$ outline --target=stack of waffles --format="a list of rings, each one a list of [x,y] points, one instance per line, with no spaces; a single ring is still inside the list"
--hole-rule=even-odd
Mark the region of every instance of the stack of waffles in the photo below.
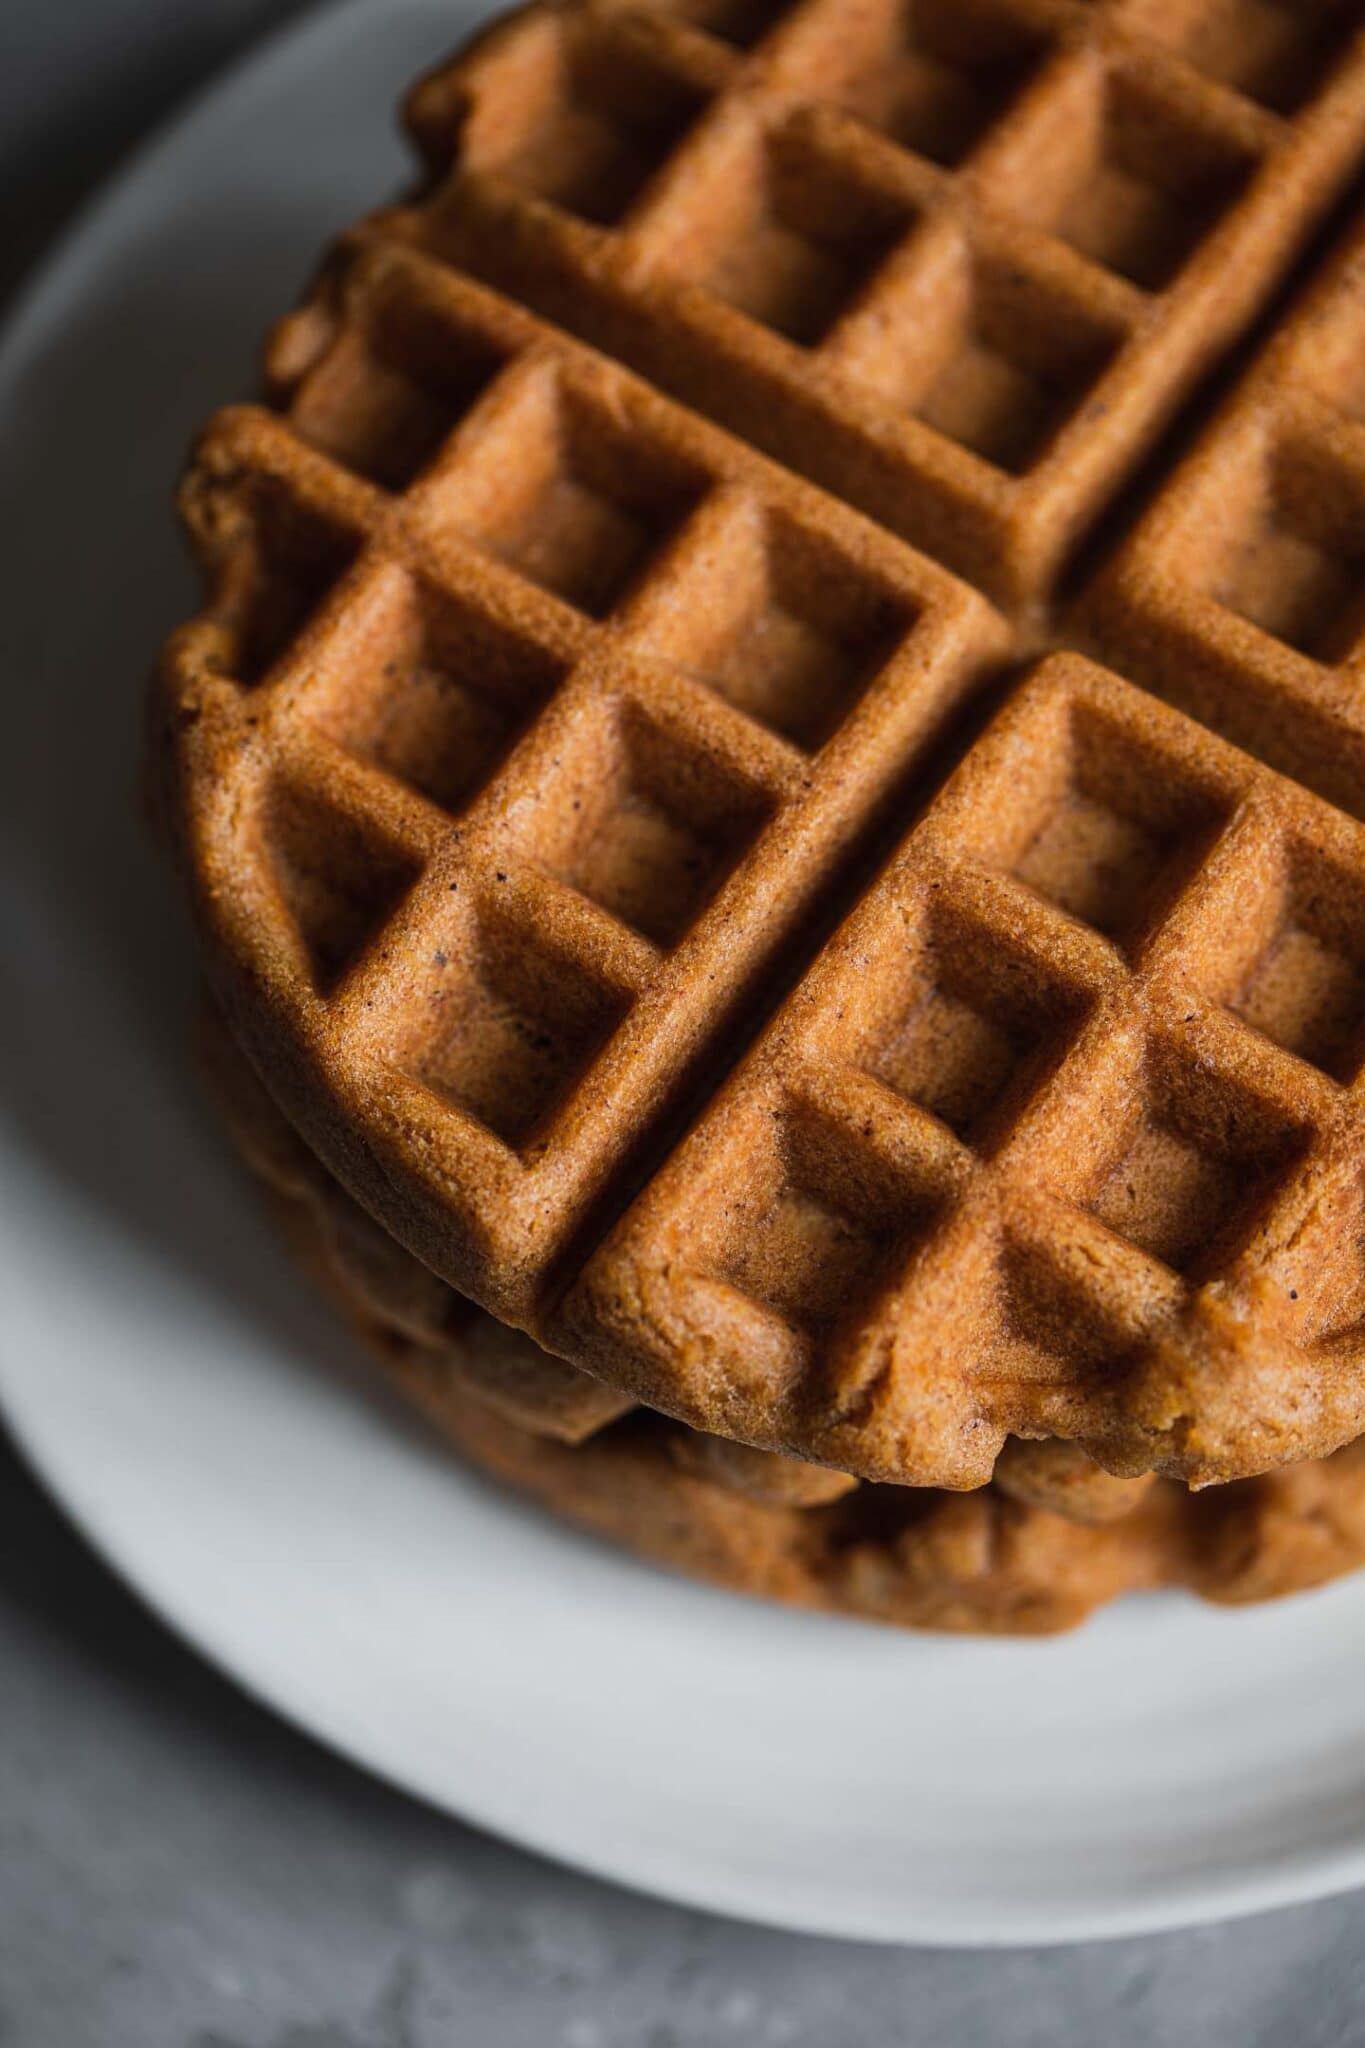
[[[370,1341],[389,1375],[472,1459],[616,1540],[735,1586],[917,1625],[1012,1631],[1062,1627],[1121,1590],[1176,1583],[1223,1602],[1266,1598],[1365,1563],[1365,214],[1365,28],[1354,0],[566,0],[511,15],[413,89],[406,115],[426,171],[412,196],[353,227],[266,349],[267,403],[217,414],[197,445],[181,501],[206,580],[205,609],[169,643],[153,695],[152,782],[191,897],[213,1005],[203,1046],[216,1097],[291,1240]]]

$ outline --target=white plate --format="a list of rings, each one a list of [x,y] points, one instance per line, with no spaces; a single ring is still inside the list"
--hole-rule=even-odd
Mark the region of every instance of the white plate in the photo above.
[[[661,1576],[561,1530],[463,1474],[335,1362],[341,1340],[295,1286],[199,1112],[181,1043],[191,990],[176,910],[130,815],[140,687],[158,637],[192,597],[167,504],[183,441],[212,401],[249,385],[254,338],[296,289],[321,238],[400,175],[389,110],[401,82],[454,38],[478,10],[423,0],[325,13],[267,48],[142,156],[85,219],[31,293],[0,354],[0,620],[6,700],[0,766],[0,1006],[7,1042],[0,1068],[0,1390],[27,1453],[93,1540],[162,1615],[255,1693],[351,1757],[429,1800],[563,1859],[682,1900],[795,1927],[874,1938],[984,1943],[1050,1941],[1185,1923],[1316,1895],[1365,1880],[1365,1579],[1266,1610],[1221,1615],[1176,1596],[1127,1602],[1072,1638],[1036,1645],[924,1639],[770,1610]]]

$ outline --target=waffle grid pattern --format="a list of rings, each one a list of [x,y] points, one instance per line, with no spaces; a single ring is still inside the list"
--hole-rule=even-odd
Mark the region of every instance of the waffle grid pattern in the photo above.
[[[419,205],[379,223],[500,287],[758,443],[952,566],[1025,621],[1040,622],[1064,562],[1180,398],[1265,299],[1310,225],[1358,161],[1365,124],[1365,43],[1350,7],[1257,0],[799,0],[794,6],[650,8],[590,3],[516,16],[411,95],[409,123],[435,182]]]
[[[1129,674],[1358,816],[1365,816],[1365,720],[1360,707],[1365,674],[1365,231],[1358,227],[1272,338],[1210,427],[1119,551],[1086,606],[1095,644]]]
[[[981,1485],[1008,1435],[1073,1438],[1115,1471],[1222,1480],[1330,1450],[1364,1427],[1358,1072],[1365,1049],[1365,843],[1311,788],[1344,803],[1354,770],[1358,433],[1349,261],[1281,337],[1077,617],[1117,666],[1248,746],[1254,759],[1074,656],[1056,657],[1011,700],[684,1144],[650,1181],[694,1090],[713,1086],[927,766],[947,721],[1007,660],[1060,636],[1057,576],[1188,385],[1243,331],[1365,149],[1365,42],[1349,8],[1273,1],[871,0],[702,0],[654,9],[581,0],[512,17],[413,93],[409,119],[434,171],[424,195],[355,229],[267,356],[273,411],[238,407],[209,425],[183,494],[210,599],[169,648],[159,703],[168,809],[197,899],[210,973],[235,1030],[329,1170],[445,1281],[638,1398],[701,1427],[900,1483]],[[1197,532],[1243,407],[1293,426],[1292,527],[1196,593],[1220,537]],[[1237,611],[1298,576],[1305,620],[1331,582],[1332,643],[1298,650]],[[902,537],[933,535],[941,568]]]
[[[467,357],[478,396],[399,499],[301,444],[295,426],[252,408],[221,417],[201,451],[188,511],[224,564],[216,614],[178,652],[202,684],[191,738],[215,791],[191,858],[203,873],[246,868],[219,899],[244,949],[272,949],[298,1036],[342,1051],[347,1083],[403,1142],[414,1127],[429,1132],[428,1177],[465,1224],[467,1261],[449,1276],[512,1321],[530,1317],[552,1261],[622,1158],[622,1135],[660,1110],[753,972],[796,921],[1003,637],[984,602],[890,537],[481,290],[400,251],[379,251],[351,274],[341,336],[297,386],[295,419],[343,418],[351,434],[403,445],[392,392],[355,359],[358,329],[413,354],[415,326],[446,374]],[[309,561],[340,577],[305,630],[295,632]]]
[[[1365,1280],[1357,1078],[1365,1050],[1365,832],[1337,812],[1077,656],[1056,655],[1017,691],[691,1134],[593,1259],[551,1329],[552,1342],[603,1359],[653,1405],[752,1440],[791,1441],[870,1476],[970,1486],[985,1483],[1007,1433],[1080,1439],[1116,1470],[1179,1469],[1195,1481],[1280,1461],[1262,1384],[1276,1357],[1293,1391],[1293,1428],[1337,1441],[1359,1431]]]

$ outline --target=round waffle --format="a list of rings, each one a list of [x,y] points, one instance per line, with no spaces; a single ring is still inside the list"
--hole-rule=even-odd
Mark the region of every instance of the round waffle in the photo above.
[[[618,1390],[699,1428],[880,1480],[965,1488],[986,1482],[1008,1437],[1067,1439],[1114,1472],[1221,1481],[1330,1451],[1364,1429],[1365,724],[1360,717],[1364,270],[1350,234],[1190,453],[1189,397],[1265,313],[1332,199],[1365,160],[1365,41],[1348,6],[1278,11],[1272,50],[1260,0],[1161,8],[1147,0],[625,5],[583,0],[514,15],[416,89],[408,114],[428,175],[415,197],[360,224],[269,349],[270,406],[222,413],[202,437],[182,500],[209,586],[205,611],[169,645],[157,695],[158,774],[220,1002],[290,1120],[354,1198],[448,1284]]]

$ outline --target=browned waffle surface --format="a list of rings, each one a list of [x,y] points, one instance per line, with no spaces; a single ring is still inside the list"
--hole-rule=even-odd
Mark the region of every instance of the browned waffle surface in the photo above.
[[[402,252],[380,252],[353,281],[367,321],[416,324],[451,378],[468,356],[485,383],[444,455],[398,500],[304,446],[288,424],[249,408],[220,417],[203,442],[186,491],[187,514],[217,583],[207,616],[174,643],[168,663],[177,808],[224,996],[318,1149],[370,1200],[402,1177],[418,1250],[509,1321],[531,1317],[551,1267],[783,939],[808,915],[950,709],[1002,645],[1000,623],[982,600],[888,535],[480,289],[450,277],[435,290]],[[370,431],[343,355],[300,394],[299,410],[334,408],[352,435]]]
[[[1081,607],[1077,629],[1153,695],[1064,655],[1026,681],[917,823],[972,697],[1068,625],[1058,579],[1191,388],[1248,328],[1365,152],[1365,45],[1354,5],[1198,0],[599,4],[580,1],[512,16],[414,92],[409,113],[433,176],[417,200],[361,223],[269,350],[270,409],[220,413],[202,438],[182,500],[210,595],[167,651],[158,698],[161,780],[219,1001],[308,1146],[389,1235],[448,1283],[620,1391],[711,1431],[878,1479],[978,1486],[1009,1436],[1066,1439],[1117,1473],[1222,1480],[1330,1451],[1362,1430],[1358,1070],[1365,1051],[1365,887],[1357,799],[1358,326],[1359,262],[1348,248],[1170,481]],[[875,888],[862,883],[893,819],[911,831]],[[1066,1487],[1032,1452],[1015,1488]]]
[[[242,1151],[279,1197],[282,1224],[301,1257],[342,1301],[398,1389],[426,1412],[467,1458],[556,1511],[663,1564],[748,1592],[914,1627],[1035,1634],[1074,1625],[1099,1603],[1129,1590],[1175,1584],[1222,1602],[1269,1598],[1319,1583],[1365,1561],[1365,1454],[1358,1446],[1333,1458],[1194,1498],[1170,1481],[1114,1480],[1068,1444],[1011,1442],[991,1487],[967,1496],[862,1485],[845,1475],[701,1434],[625,1404],[587,1376],[542,1353],[452,1297],[439,1304],[427,1273],[395,1246],[381,1256],[360,1241],[383,1233],[358,1211],[355,1230],[336,1227],[351,1205],[296,1140],[220,1027],[211,1020],[202,1044],[214,1093]]]
[[[1179,466],[1100,580],[1084,610],[1095,641],[1136,680],[1158,691],[1360,817],[1365,815],[1365,277],[1365,226],[1362,222],[1282,322],[1186,461]],[[1283,961],[1286,984],[1303,971],[1311,988],[1315,968],[1308,955]]]
[[[433,171],[434,188],[387,229],[487,278],[812,475],[1027,616],[1045,603],[1062,562],[1172,409],[1270,291],[1318,215],[1359,162],[1365,131],[1365,49],[1356,5],[1272,0],[809,0],[773,5],[531,7],[436,73],[410,96],[409,124]]]
[[[1074,1437],[1114,1470],[1166,1469],[1200,1481],[1247,1473],[1354,1437],[1362,1426],[1361,1096],[1351,1084],[1365,1054],[1365,984],[1354,980],[1363,830],[1166,707],[1071,655],[1046,662],[975,747],[694,1130],[608,1239],[562,1306],[552,1340],[603,1361],[655,1406],[742,1437],[789,1441],[868,1475],[971,1486],[987,1479],[1005,1434]],[[1317,976],[1281,968],[1293,880],[1311,873]]]

